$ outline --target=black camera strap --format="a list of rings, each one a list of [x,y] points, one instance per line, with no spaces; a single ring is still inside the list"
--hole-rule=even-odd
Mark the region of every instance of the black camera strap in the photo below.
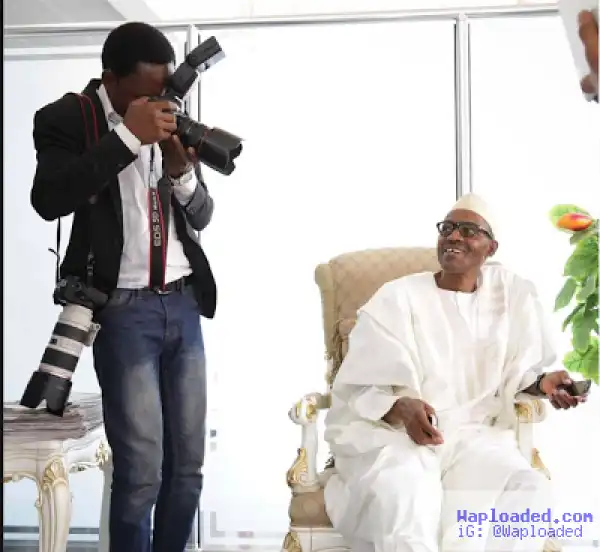
[[[155,170],[155,144],[151,146],[148,189],[148,206],[150,241],[149,276],[149,289],[164,290],[167,261],[168,231],[170,218],[171,184],[165,176],[157,181]]]
[[[82,94],[72,93],[78,98],[82,115],[85,130],[86,150],[90,149],[92,145],[99,143],[99,131],[98,127],[95,107],[92,101],[88,96]],[[56,258],[55,279],[55,283],[60,282],[60,266],[61,262],[60,247],[62,231],[61,226],[61,217],[57,218],[56,245],[55,249],[49,248],[49,251],[54,254]],[[91,286],[92,282],[94,257],[91,248],[91,234],[89,235],[90,245],[86,266],[87,274],[87,284]],[[96,198],[93,198],[90,203],[94,202]],[[90,107],[86,110],[86,105]]]

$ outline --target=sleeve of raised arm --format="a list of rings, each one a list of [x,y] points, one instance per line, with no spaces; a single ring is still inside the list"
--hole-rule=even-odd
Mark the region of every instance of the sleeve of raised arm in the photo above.
[[[37,163],[31,195],[31,203],[40,216],[46,220],[52,220],[72,213],[100,191],[128,165],[135,160],[136,155],[115,130],[109,132],[89,149],[85,150],[85,135],[79,106],[75,98],[66,97],[56,102],[48,105],[36,113],[34,120],[33,138],[37,156]]]

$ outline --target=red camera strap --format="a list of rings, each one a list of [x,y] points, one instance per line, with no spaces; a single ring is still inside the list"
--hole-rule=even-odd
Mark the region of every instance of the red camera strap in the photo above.
[[[167,178],[163,177],[155,183],[155,168],[154,164],[155,150],[154,144],[151,149],[148,193],[148,209],[150,238],[149,243],[149,284],[150,289],[164,290],[166,270],[168,233],[171,195],[171,185]],[[85,132],[86,150],[99,142],[99,132],[96,109],[91,99],[83,94],[73,94],[78,98],[81,110]],[[56,249],[49,249],[56,257],[56,282],[60,281],[60,257],[61,223],[60,217],[57,222]],[[93,254],[90,250],[88,258],[88,280],[91,280],[93,268]],[[93,197],[89,203],[94,203]]]
[[[99,132],[94,104],[88,96],[82,94],[72,93],[78,98],[82,115],[85,133],[86,151],[95,143],[99,143]],[[55,280],[56,284],[60,279],[60,267],[61,261],[60,250],[61,236],[62,232],[61,227],[61,217],[57,218],[56,245],[55,249],[49,248],[49,251],[56,257]],[[93,268],[93,255],[90,249],[88,256],[88,280],[91,279]],[[91,122],[86,107],[88,104],[91,115]],[[90,281],[87,283],[91,285]]]
[[[157,290],[164,290],[166,273],[167,259],[168,234],[171,196],[171,186],[166,176],[156,181],[154,161],[156,145],[152,145],[151,150],[148,189],[148,205],[150,238],[149,265],[149,288]]]

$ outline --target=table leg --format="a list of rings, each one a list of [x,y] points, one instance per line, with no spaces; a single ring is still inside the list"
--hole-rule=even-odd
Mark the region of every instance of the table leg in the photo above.
[[[36,506],[38,507],[40,524],[40,552],[66,552],[71,518],[71,497],[68,474],[63,458],[53,458],[48,463],[38,479],[39,487],[39,497]]]
[[[109,517],[113,467],[112,466],[112,458],[109,456],[101,466],[104,476],[104,487],[102,500],[100,526],[99,529],[99,552],[109,552]]]

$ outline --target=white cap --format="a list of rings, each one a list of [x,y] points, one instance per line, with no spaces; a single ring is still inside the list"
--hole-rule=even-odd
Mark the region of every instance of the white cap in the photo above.
[[[452,211],[460,209],[474,212],[487,222],[494,235],[497,235],[497,220],[492,210],[487,202],[481,197],[470,192],[469,194],[463,195],[454,205],[451,210]]]

